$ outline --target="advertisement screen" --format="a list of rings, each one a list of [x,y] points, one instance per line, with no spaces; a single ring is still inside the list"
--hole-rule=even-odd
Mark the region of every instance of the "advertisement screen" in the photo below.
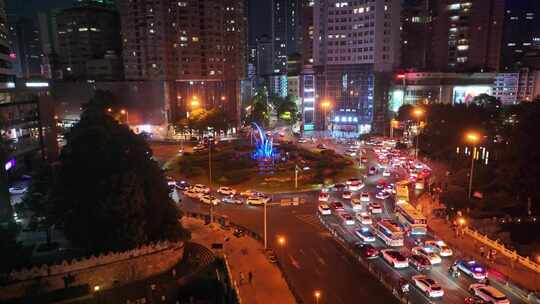
[[[475,97],[481,94],[485,94],[492,95],[492,90],[491,86],[485,85],[487,86],[455,86],[453,90],[453,103],[456,104],[466,103],[467,104],[472,102]]]

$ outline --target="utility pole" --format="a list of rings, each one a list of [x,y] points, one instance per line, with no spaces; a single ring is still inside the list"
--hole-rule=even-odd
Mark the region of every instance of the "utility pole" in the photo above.
[[[264,205],[264,249],[267,249],[267,203],[265,200]]]
[[[476,146],[474,146],[472,152],[471,163],[469,181],[469,185],[468,198],[471,199],[472,191],[472,186],[474,167],[474,163],[476,151]]]
[[[295,165],[295,189],[298,189],[298,173],[299,169],[298,165]]]

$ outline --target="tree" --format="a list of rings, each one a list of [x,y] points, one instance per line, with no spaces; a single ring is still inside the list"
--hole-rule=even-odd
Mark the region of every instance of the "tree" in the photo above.
[[[297,104],[296,105],[295,99],[292,95],[288,95],[285,99],[281,99],[281,102],[276,105],[276,110],[278,118],[285,121],[289,122],[290,125],[294,124],[299,120],[299,116]]]
[[[123,250],[158,240],[176,240],[188,238],[188,234],[181,226],[178,221],[180,214],[169,196],[168,189],[163,173],[158,165],[152,158],[152,153],[145,140],[107,114],[104,101],[96,96],[84,108],[80,122],[75,125],[66,136],[67,142],[61,154],[56,176],[47,202],[53,206],[53,214],[64,222],[66,236],[74,245],[84,248],[89,252],[101,252],[109,250]]]
[[[251,101],[250,112],[247,118],[248,121],[257,123],[263,126],[267,126],[269,122],[270,112],[270,106],[268,102],[269,97],[265,89],[259,89],[255,94]]]

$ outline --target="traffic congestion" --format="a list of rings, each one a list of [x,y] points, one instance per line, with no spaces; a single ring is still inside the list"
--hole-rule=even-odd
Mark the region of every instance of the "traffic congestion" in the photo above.
[[[416,160],[405,151],[395,149],[395,142],[388,140],[372,140],[361,146],[351,141],[336,144],[336,150],[342,150],[346,154],[355,158],[359,165],[366,168],[366,176],[355,178],[323,188],[318,195],[319,205],[317,211],[321,221],[333,228],[343,238],[364,258],[381,270],[392,274],[402,293],[415,303],[429,303],[435,301],[446,303],[527,303],[525,299],[489,276],[489,268],[451,248],[445,241],[430,234],[427,219],[413,206],[412,197],[421,193],[428,186],[431,170],[428,166]]]

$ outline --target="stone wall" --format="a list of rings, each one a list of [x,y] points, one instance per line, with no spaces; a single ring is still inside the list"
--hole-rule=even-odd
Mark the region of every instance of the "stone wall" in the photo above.
[[[144,279],[169,270],[183,258],[184,247],[183,243],[160,242],[123,252],[113,252],[102,255],[68,261],[64,260],[61,264],[47,265],[14,271],[8,274],[0,275],[8,282],[0,287],[0,302],[22,297],[28,294],[45,293],[65,287],[65,278],[69,276],[73,278],[70,286],[87,284],[92,288],[97,285],[102,290],[122,285],[127,283]]]

